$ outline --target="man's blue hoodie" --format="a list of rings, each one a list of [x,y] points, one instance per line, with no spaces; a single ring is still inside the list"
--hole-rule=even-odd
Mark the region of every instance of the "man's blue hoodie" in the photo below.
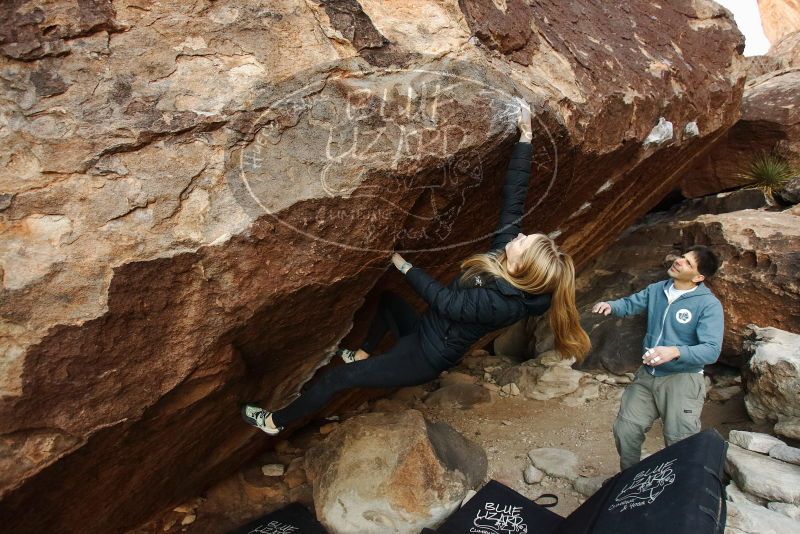
[[[680,352],[679,358],[655,367],[645,366],[646,370],[653,376],[662,376],[670,374],[700,372],[705,365],[713,364],[718,358],[721,350],[724,328],[724,317],[721,303],[702,282],[692,291],[682,295],[668,305],[667,290],[673,282],[669,279],[651,284],[641,291],[629,296],[609,302],[614,316],[621,317],[638,314],[646,310],[648,314],[647,332],[643,341],[643,351],[656,346],[677,346]]]

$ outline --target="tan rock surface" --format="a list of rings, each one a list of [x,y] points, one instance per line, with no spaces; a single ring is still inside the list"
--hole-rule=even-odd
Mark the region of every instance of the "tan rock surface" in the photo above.
[[[745,343],[745,347],[750,356],[746,366],[743,370],[743,379],[746,392],[745,403],[749,415],[755,422],[777,422],[784,418],[800,418],[800,335],[770,327],[766,328],[755,328]]]
[[[486,472],[486,456],[481,448],[470,442],[446,425],[427,423],[419,411],[411,410],[397,414],[372,413],[347,420],[319,445],[306,454],[306,468],[313,483],[314,504],[317,517],[331,533],[374,533],[393,532],[415,534],[424,527],[438,524],[457,508],[469,488],[474,488],[484,480]]]
[[[775,43],[779,41],[786,35],[790,33],[800,31],[800,0],[758,0],[758,5],[761,19],[761,23],[765,34],[771,43]]]
[[[274,408],[288,401],[350,329],[356,310],[378,289],[398,282],[381,278],[391,249],[424,250],[407,256],[439,276],[452,275],[457,260],[485,247],[494,222],[502,174],[516,133],[510,96],[519,94],[534,105],[536,164],[525,227],[551,233],[583,264],[674,187],[683,168],[736,120],[743,85],[742,38],[723,9],[703,0],[655,5],[638,1],[610,9],[606,4],[507,3],[504,13],[490,2],[289,2],[114,3],[58,1],[1,5],[0,68],[2,73],[0,175],[0,522],[11,531],[119,531],[136,525],[224,477],[265,444],[263,438],[236,418],[238,402],[256,399]],[[644,147],[642,143],[661,116],[673,123],[675,135],[665,143]],[[686,124],[697,123],[700,137],[684,135]]]

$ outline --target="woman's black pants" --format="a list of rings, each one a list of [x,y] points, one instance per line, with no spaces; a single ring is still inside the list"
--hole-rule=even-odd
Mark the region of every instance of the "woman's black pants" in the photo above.
[[[371,325],[362,349],[370,353],[379,343],[387,331],[391,330],[397,340],[394,346],[382,354],[372,355],[366,359],[330,368],[323,372],[319,380],[287,406],[273,413],[273,422],[281,428],[294,421],[313,414],[326,404],[338,392],[355,387],[370,388],[384,388],[401,387],[421,384],[435,379],[443,369],[436,369],[421,352],[417,329],[419,317],[410,305],[397,295],[390,292],[385,292],[381,295],[377,313]]]

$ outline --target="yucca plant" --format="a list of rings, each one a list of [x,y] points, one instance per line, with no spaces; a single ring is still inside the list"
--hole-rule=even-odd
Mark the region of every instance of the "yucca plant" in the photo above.
[[[773,151],[769,152],[764,151],[757,154],[754,158],[748,169],[739,175],[752,184],[751,187],[761,189],[770,203],[775,204],[774,192],[780,189],[790,180],[798,174],[797,170],[793,166],[785,157]]]

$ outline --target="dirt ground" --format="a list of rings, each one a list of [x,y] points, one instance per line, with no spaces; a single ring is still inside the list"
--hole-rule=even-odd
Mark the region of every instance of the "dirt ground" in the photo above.
[[[573,452],[582,460],[580,474],[585,476],[612,475],[618,472],[618,459],[612,433],[612,426],[617,413],[623,387],[602,384],[600,397],[577,407],[567,406],[558,399],[542,401],[527,399],[520,396],[496,397],[492,403],[465,409],[422,410],[430,420],[445,422],[485,449],[489,463],[489,477],[502,482],[522,494],[533,499],[544,493],[553,493],[559,497],[559,503],[552,510],[565,517],[585,500],[567,481],[546,476],[540,484],[529,485],[524,482],[522,472],[529,463],[527,452],[532,449],[542,447],[564,448]],[[706,401],[702,416],[702,428],[714,428],[726,438],[730,429],[751,430],[753,425],[746,413],[742,392],[725,402]],[[661,423],[657,421],[647,436],[644,447],[644,454],[655,452],[664,446]]]
[[[376,400],[341,414],[341,419],[369,411],[378,411],[384,408],[420,410],[431,421],[444,422],[484,448],[488,459],[488,478],[497,480],[533,500],[545,493],[557,494],[559,502],[552,510],[565,517],[586,500],[567,480],[545,476],[541,483],[529,485],[523,480],[523,471],[530,463],[527,452],[542,447],[564,448],[574,452],[580,460],[580,474],[589,477],[614,475],[618,470],[618,459],[611,430],[625,385],[599,383],[599,397],[576,406],[565,404],[562,397],[543,401],[492,391],[492,401],[463,409],[450,404],[433,407],[418,400],[405,402]],[[313,510],[311,490],[303,471],[296,469],[310,444],[324,440],[326,428],[337,425],[323,420],[308,425],[234,475],[185,504],[163,514],[128,534],[176,533],[207,534],[227,532],[251,519],[298,500]],[[723,402],[707,400],[702,415],[702,428],[716,428],[726,439],[730,430],[758,430],[746,414],[743,392]],[[652,453],[663,447],[661,423],[657,421],[645,439],[644,454]],[[473,375],[480,385],[486,379],[484,366],[469,368],[462,364],[451,372]],[[268,476],[262,472],[262,465],[274,463],[288,467],[285,476]],[[440,379],[418,388],[431,392],[440,387]]]

